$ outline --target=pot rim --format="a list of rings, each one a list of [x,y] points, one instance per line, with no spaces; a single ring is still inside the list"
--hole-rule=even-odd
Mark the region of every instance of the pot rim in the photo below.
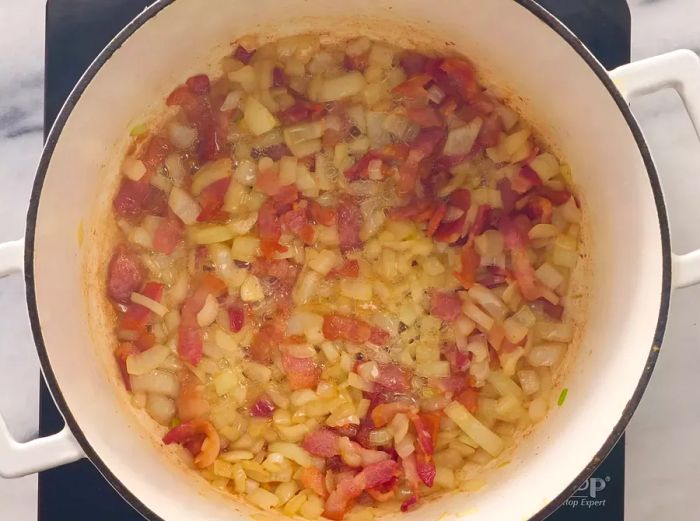
[[[121,30],[96,57],[80,78],[62,106],[46,139],[33,185],[26,222],[24,268],[27,306],[32,332],[45,381],[67,425],[90,461],[120,496],[145,518],[154,521],[165,521],[146,505],[115,476],[88,441],[64,397],[50,363],[42,333],[35,293],[34,262],[35,229],[42,188],[59,137],[72,111],[79,101],[84,91],[101,68],[133,33],[175,0],[158,0],[138,15]],[[641,154],[649,179],[658,216],[662,251],[662,285],[658,319],[645,367],[634,392],[609,436],[587,465],[565,489],[530,519],[542,521],[560,507],[562,503],[576,491],[582,481],[588,478],[617,443],[639,403],[652,374],[663,338],[669,310],[671,289],[671,257],[669,224],[660,181],[647,144],[635,118],[626,102],[613,83],[607,71],[577,36],[552,14],[533,0],[512,0],[529,11],[566,41],[604,85],[625,119]]]

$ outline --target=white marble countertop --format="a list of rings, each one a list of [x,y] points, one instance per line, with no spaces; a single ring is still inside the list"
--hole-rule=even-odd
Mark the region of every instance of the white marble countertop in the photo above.
[[[671,520],[678,521],[698,520],[696,496],[700,480],[700,409],[696,384],[700,369],[700,330],[697,325],[700,314],[700,287],[676,292],[661,355],[649,387],[627,431],[626,518],[633,521]],[[2,0],[0,4],[0,234],[0,242],[21,237],[34,171],[42,146],[43,43],[44,0]],[[700,199],[700,146],[679,100],[674,93],[664,92],[634,103],[633,108],[650,143],[663,183],[670,216],[674,250],[681,253],[699,247]],[[20,439],[32,438],[38,430],[38,364],[26,316],[21,277],[15,276],[0,281],[0,367],[12,368],[3,375],[0,408],[14,434]],[[700,53],[700,0],[631,0],[633,28],[632,50],[634,60],[678,48],[690,48]],[[28,477],[17,480],[0,480],[0,519],[11,521],[36,520],[36,477]]]

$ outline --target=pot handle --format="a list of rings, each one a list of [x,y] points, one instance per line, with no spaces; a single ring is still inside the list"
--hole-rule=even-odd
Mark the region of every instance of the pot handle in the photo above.
[[[689,50],[677,50],[665,54],[624,65],[612,71],[610,75],[624,98],[629,100],[635,97],[652,93],[667,88],[673,88],[680,95],[698,136],[700,139],[700,56]],[[700,249],[681,255],[673,254],[672,285],[677,288],[686,287],[700,283]]]
[[[79,460],[85,456],[67,425],[57,434],[24,442],[19,442],[11,435],[3,418],[0,413],[0,476],[6,478],[13,478],[23,476]],[[0,243],[0,278],[10,274],[23,271],[24,245],[24,239]]]

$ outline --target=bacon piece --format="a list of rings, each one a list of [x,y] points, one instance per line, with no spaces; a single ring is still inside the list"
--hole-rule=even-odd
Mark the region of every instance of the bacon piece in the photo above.
[[[232,305],[227,310],[229,321],[229,327],[232,332],[239,332],[242,328],[245,322],[245,309],[240,305]]]
[[[439,127],[443,126],[443,120],[439,112],[433,108],[428,106],[412,105],[406,108],[406,115],[408,119],[422,128]]]
[[[369,339],[367,340],[371,343],[378,346],[385,346],[389,341],[390,337],[389,333],[385,330],[375,326],[373,326],[371,330]]]
[[[460,282],[465,289],[469,289],[475,283],[476,277],[476,272],[480,264],[480,257],[472,245],[469,243],[463,246],[461,254],[461,271],[453,273],[456,279]]]
[[[426,235],[429,237],[433,236],[437,230],[442,220],[445,216],[447,212],[447,205],[443,202],[437,202],[437,206],[433,214],[430,218],[426,231]]]
[[[200,75],[195,75],[187,79],[185,83],[190,90],[194,93],[200,95],[204,95],[209,93],[210,89],[210,82],[209,77],[205,74],[198,74]]]
[[[410,390],[410,374],[399,366],[392,363],[378,363],[379,375],[375,378],[374,383],[382,387],[387,390],[397,392],[405,392]]]
[[[256,51],[255,49],[249,51],[239,44],[236,48],[233,54],[234,58],[243,63],[248,64],[254,55]]]
[[[527,232],[529,225],[525,216],[519,216],[514,220],[504,217],[500,221],[499,228],[504,238],[504,242],[506,247],[510,253],[512,266],[515,278],[522,296],[527,300],[535,300],[544,295],[536,283],[535,273],[525,248],[528,241]]]
[[[203,348],[202,332],[197,322],[197,315],[204,305],[207,297],[211,295],[218,298],[227,292],[227,286],[223,281],[213,275],[207,273],[202,276],[191,295],[187,297],[182,307],[180,324],[178,330],[178,353],[182,359],[196,366],[202,358]]]
[[[165,192],[149,184],[142,202],[141,207],[142,211],[146,214],[160,217],[164,217],[168,211],[167,196]]]
[[[300,480],[304,488],[311,490],[320,497],[325,498],[327,495],[325,484],[325,478],[323,473],[315,466],[312,465],[301,470]]]
[[[286,252],[286,248],[282,246],[278,242],[281,236],[281,225],[272,199],[267,199],[258,211],[258,219],[257,223],[258,231],[261,241],[261,251],[266,258],[273,258],[276,252]]]
[[[275,196],[281,187],[278,174],[273,169],[267,169],[259,172],[255,185],[256,189],[270,196]]]
[[[541,304],[544,313],[557,320],[561,320],[563,315],[564,308],[560,305],[555,305],[543,298],[537,299],[536,301]]]
[[[299,200],[299,191],[295,184],[282,186],[277,190],[277,192],[273,197],[278,213],[288,209],[294,203]]]
[[[550,200],[542,196],[533,195],[533,196],[528,197],[523,209],[524,213],[532,220],[541,223],[550,224],[552,220],[553,206]]]
[[[364,343],[369,341],[372,331],[372,326],[365,321],[344,315],[334,314],[324,316],[323,332],[326,339],[331,340],[337,340],[341,339],[355,343]]]
[[[282,111],[277,114],[278,118],[286,125],[290,125],[304,121],[317,119],[324,111],[323,105],[303,100],[297,100],[292,106]]]
[[[260,329],[252,341],[249,352],[252,359],[258,362],[265,364],[271,363],[273,349],[278,346],[283,339],[285,334],[287,317],[277,313],[277,315],[263,323]]]
[[[456,294],[437,291],[433,291],[431,296],[430,307],[430,313],[440,319],[446,321],[453,321],[460,315],[462,306],[462,301]]]
[[[399,470],[397,462],[392,460],[385,460],[367,466],[354,477],[339,482],[335,490],[331,492],[325,504],[324,516],[330,519],[337,520],[341,520],[349,508],[353,500],[362,494],[363,491],[381,486],[396,477]]]
[[[503,209],[506,214],[511,213],[515,207],[515,204],[519,196],[512,188],[510,180],[504,178],[497,183],[497,187],[500,192],[503,205]]]
[[[425,85],[432,79],[428,74],[419,74],[408,79],[392,89],[392,93],[402,98],[414,101],[427,101],[428,95]]]
[[[309,222],[306,208],[296,206],[295,208],[284,213],[280,218],[280,222],[282,227],[300,238],[307,245],[313,245],[315,238],[315,231],[313,227]]]
[[[427,59],[425,55],[412,51],[405,51],[400,58],[400,64],[407,76],[414,76],[424,72]]]
[[[142,352],[149,349],[155,345],[155,335],[148,331],[142,331],[134,342],[135,345],[139,352]]]
[[[472,387],[468,387],[457,396],[456,400],[464,406],[467,410],[473,414],[477,412],[478,408],[478,404],[479,390]]]
[[[441,347],[446,360],[450,363],[452,370],[457,373],[465,373],[471,364],[471,354],[461,351],[455,343],[448,343]]]
[[[566,203],[569,199],[573,197],[569,191],[563,190],[555,190],[546,186],[539,186],[533,191],[536,193],[547,199],[556,206],[559,206]]]
[[[466,219],[466,213],[464,213],[455,220],[450,222],[444,222],[440,224],[433,237],[436,242],[455,243],[463,236],[464,230],[464,226]]]
[[[320,429],[307,434],[302,443],[303,448],[313,455],[325,458],[330,458],[339,455],[338,443],[341,436],[329,429]]]
[[[435,206],[432,201],[424,200],[417,200],[409,203],[404,206],[391,208],[388,212],[388,217],[393,220],[413,220],[416,222],[423,222],[429,220],[435,211]]]
[[[142,205],[151,186],[149,182],[144,180],[134,181],[130,179],[124,178],[121,182],[118,192],[113,200],[113,209],[119,216],[132,219],[140,217],[144,214]]]
[[[475,71],[472,65],[464,59],[460,58],[445,58],[440,65],[440,69],[446,73],[448,77],[457,88],[459,94],[466,100],[471,100],[478,94],[478,86]]]
[[[449,199],[449,205],[459,208],[465,212],[467,212],[471,205],[471,192],[467,189],[458,189],[450,194]]]
[[[320,376],[320,368],[318,368],[313,358],[300,358],[294,357],[285,352],[282,354],[282,365],[288,381],[292,389],[314,388],[318,383]]]
[[[423,483],[428,487],[432,487],[436,473],[436,468],[432,459],[422,454],[419,449],[416,453],[416,467],[417,473]]]
[[[470,237],[470,240],[472,240],[477,236],[482,234],[486,229],[489,218],[489,215],[492,209],[490,205],[486,204],[481,204],[478,209],[475,220],[469,233]]]
[[[182,223],[178,217],[173,214],[169,214],[168,217],[160,221],[155,231],[153,238],[153,249],[157,252],[163,253],[168,256],[173,253],[177,246],[182,241],[184,234],[184,228]]]
[[[440,128],[423,129],[410,146],[410,150],[407,159],[399,169],[399,178],[398,191],[399,195],[410,195],[415,193],[416,183],[418,179],[418,168],[421,161],[432,154],[436,147],[444,138],[445,134],[445,130]]]
[[[286,259],[271,259],[259,258],[251,265],[251,270],[253,274],[259,277],[271,277],[276,279],[287,288],[291,289],[295,283],[300,271],[300,266]]]
[[[210,405],[204,396],[204,386],[194,374],[189,371],[183,371],[180,381],[180,389],[176,400],[177,414],[179,419],[184,422],[205,416],[210,412]]]
[[[353,198],[347,196],[342,198],[338,206],[337,213],[337,220],[340,245],[340,249],[344,252],[358,248],[362,246],[362,242],[360,238],[360,231],[362,224],[362,214],[359,206]]]
[[[107,292],[109,297],[116,302],[124,304],[128,303],[132,292],[136,291],[141,287],[144,277],[144,269],[137,255],[128,251],[125,246],[120,246],[115,249],[108,266],[107,281]]]
[[[220,452],[221,444],[218,433],[214,427],[209,421],[198,419],[182,423],[167,432],[163,438],[163,441],[166,445],[174,443],[185,445],[196,437],[204,437],[203,443],[199,444],[199,448],[193,453],[195,465],[199,468],[205,468],[213,464]]]
[[[528,165],[523,165],[518,174],[514,176],[511,182],[513,190],[519,194],[523,194],[535,187],[542,185],[542,182],[538,174]]]
[[[197,222],[203,222],[215,220],[224,220],[228,218],[228,213],[224,212],[220,212],[223,206],[226,193],[231,182],[231,178],[227,177],[210,184],[203,189],[198,198],[198,201],[202,209],[197,218]]]
[[[266,394],[262,394],[256,399],[250,407],[250,412],[251,416],[258,417],[271,417],[276,407],[274,403]]]
[[[326,226],[333,226],[336,222],[336,209],[324,206],[314,200],[309,200],[309,211],[312,219],[317,223]]]
[[[484,119],[478,135],[476,141],[485,148],[489,147],[493,147],[497,145],[499,141],[500,135],[503,129],[500,118],[496,112],[493,112]]]
[[[406,512],[417,503],[418,500],[416,495],[412,495],[405,500],[404,500],[400,507],[401,512]]]

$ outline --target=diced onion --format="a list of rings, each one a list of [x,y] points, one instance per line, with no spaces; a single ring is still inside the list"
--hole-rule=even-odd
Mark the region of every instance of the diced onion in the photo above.
[[[147,395],[146,410],[150,416],[162,425],[169,425],[176,413],[175,403],[172,399],[162,395],[152,393]]]
[[[258,172],[257,169],[257,164],[253,161],[249,159],[243,159],[238,162],[234,175],[235,180],[241,184],[247,186],[253,186],[256,181]]]
[[[224,158],[206,164],[193,176],[190,190],[195,197],[200,194],[205,187],[215,182],[228,177],[231,175],[232,163],[229,158]]]
[[[187,225],[193,224],[197,222],[197,218],[201,211],[201,209],[197,202],[184,190],[178,187],[174,187],[169,194],[168,204],[171,210]]]
[[[277,452],[292,461],[304,467],[308,467],[312,464],[311,457],[308,452],[298,445],[292,443],[282,442],[273,442],[268,447],[268,452]]]
[[[571,342],[573,338],[573,326],[569,324],[549,322],[539,322],[536,326],[537,333],[542,340],[557,342]]]
[[[223,225],[200,225],[188,227],[188,236],[194,243],[203,245],[214,244],[231,240],[236,234],[229,226]]]
[[[129,156],[124,159],[121,169],[122,174],[128,178],[134,181],[139,181],[143,176],[146,172],[146,167],[142,161],[130,156]]]
[[[362,73],[355,71],[350,72],[335,78],[325,80],[322,85],[319,93],[319,97],[318,101],[324,102],[328,101],[332,101],[358,94],[366,86],[366,81]]]
[[[565,344],[553,343],[547,343],[533,346],[526,356],[528,362],[534,367],[552,367],[558,365],[563,356],[566,347]]]
[[[479,284],[474,284],[468,291],[468,295],[494,318],[500,321],[504,318],[508,310],[502,300],[493,292],[487,288]]]
[[[233,239],[231,254],[233,259],[245,262],[252,262],[259,254],[260,241],[257,237],[247,236],[240,236]]]
[[[581,212],[576,203],[573,197],[570,197],[568,201],[559,207],[561,214],[565,220],[571,223],[576,223],[580,222],[581,218]]]
[[[541,239],[547,239],[558,236],[559,230],[556,226],[551,224],[539,223],[532,227],[528,233],[528,237],[532,240]]]
[[[251,492],[247,494],[247,499],[252,503],[260,508],[264,510],[268,510],[278,505],[280,501],[277,495],[262,488],[257,488]]]
[[[201,309],[196,316],[197,322],[200,327],[206,327],[212,324],[216,319],[219,308],[217,300],[212,294],[208,294]]]
[[[450,366],[448,361],[434,361],[433,362],[421,363],[416,366],[416,374],[419,376],[429,378],[433,377],[437,378],[442,377],[446,377],[450,375]]]
[[[548,263],[543,263],[535,272],[536,277],[547,287],[553,290],[560,286],[564,281],[564,277],[558,270]]]
[[[333,269],[339,261],[338,255],[332,250],[323,250],[319,251],[313,250],[308,250],[306,259],[309,266],[314,270],[322,275],[325,275]]]
[[[528,369],[523,369],[516,372],[523,392],[527,395],[533,395],[537,393],[540,389],[539,378],[537,374],[534,370]]]
[[[227,95],[222,104],[219,111],[229,111],[238,108],[240,104],[243,94],[241,91],[230,91]]]
[[[262,287],[258,278],[254,274],[249,274],[244,281],[240,288],[240,293],[241,299],[245,302],[256,302],[264,299],[264,293]]]
[[[299,358],[312,358],[316,357],[316,351],[314,347],[310,344],[306,343],[300,344],[292,344],[287,347],[287,351],[292,357]]]
[[[465,125],[449,131],[443,150],[443,154],[451,156],[457,156],[467,154],[471,151],[478,135],[483,121],[481,118],[477,117]]]
[[[528,165],[536,172],[543,182],[546,182],[560,173],[560,169],[559,161],[551,154],[545,152],[535,157]]]
[[[371,283],[367,280],[362,278],[355,279],[345,278],[341,280],[340,285],[341,294],[349,298],[360,301],[370,301],[373,295]]]
[[[177,398],[179,391],[179,382],[176,376],[172,373],[158,369],[142,375],[132,375],[130,379],[132,391],[139,392],[162,394],[171,398]]]
[[[386,445],[390,443],[392,439],[392,435],[388,430],[384,428],[374,429],[369,432],[369,441],[371,445],[378,446]]]
[[[521,397],[523,393],[522,389],[510,378],[500,371],[492,371],[487,378],[488,382],[496,388],[500,395],[504,396],[508,395],[512,395],[517,397]]]
[[[130,297],[131,301],[144,307],[148,309],[157,315],[161,317],[168,313],[168,308],[162,304],[142,294],[135,292],[133,292]]]
[[[445,414],[453,421],[471,438],[489,454],[494,457],[498,456],[502,452],[504,445],[501,438],[485,426],[478,420],[463,406],[460,403],[452,401],[445,409]]]
[[[292,294],[295,304],[302,305],[306,303],[312,296],[320,280],[320,276],[316,271],[308,270],[301,274],[295,286]]]
[[[168,126],[168,138],[173,145],[180,150],[186,150],[191,148],[194,144],[197,138],[197,130],[193,128],[183,125],[173,120]]]
[[[255,97],[249,96],[244,105],[244,121],[249,130],[254,134],[258,136],[268,132],[280,124],[269,110],[259,101]]]
[[[170,349],[166,346],[158,344],[140,353],[134,354],[128,357],[126,361],[127,372],[132,375],[144,375],[158,368],[171,353]]]

